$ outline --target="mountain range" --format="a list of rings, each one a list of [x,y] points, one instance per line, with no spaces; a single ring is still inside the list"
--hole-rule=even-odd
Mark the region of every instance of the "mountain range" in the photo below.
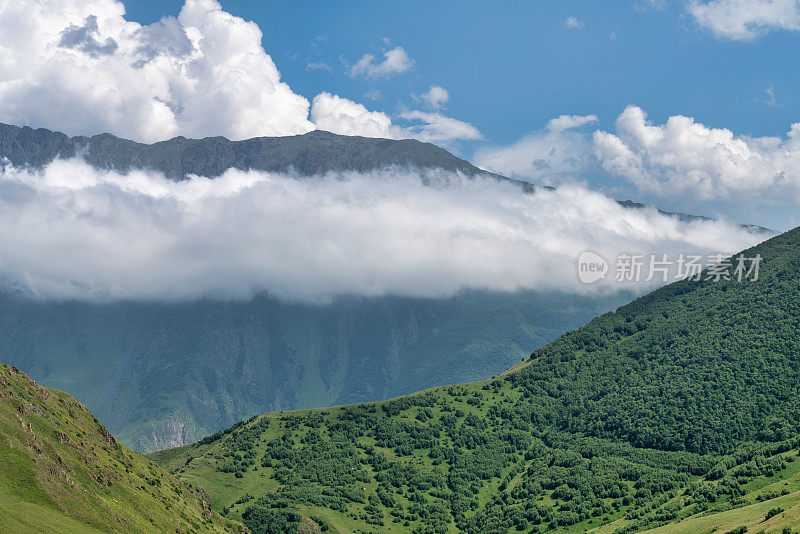
[[[235,141],[222,137],[195,139],[179,137],[151,144],[143,144],[106,133],[89,137],[68,135],[42,128],[35,129],[0,123],[0,155],[14,165],[38,168],[58,158],[81,157],[95,167],[124,173],[134,169],[149,169],[159,172],[172,179],[181,180],[193,175],[215,178],[230,168],[271,172],[292,172],[306,176],[335,171],[362,172],[394,166],[459,172],[467,176],[492,176],[505,180],[509,179],[482,170],[435,145],[411,139],[399,140],[338,135],[318,129],[299,136],[261,137]]]
[[[123,443],[145,452],[185,444],[259,412],[384,399],[440,384],[473,380],[501,372],[532,349],[624,302],[624,294],[593,298],[554,293],[495,293],[472,290],[442,299],[390,297],[341,297],[322,305],[290,304],[263,294],[249,301],[143,302],[98,303],[42,301],[9,291],[0,293],[0,350],[8,362],[31,374],[35,379],[77,395]],[[216,177],[229,168],[295,173],[298,177],[327,172],[366,171],[394,166],[457,171],[466,176],[485,175],[500,179],[434,145],[417,141],[349,137],[318,131],[298,136],[231,141],[220,137],[195,140],[179,138],[147,145],[104,134],[91,137],[70,137],[59,132],[0,124],[0,157],[15,166],[39,168],[56,159],[80,156],[96,167],[124,172],[147,167],[178,181],[196,175]]]
[[[442,299],[387,297],[340,297],[324,305],[291,304],[263,294],[247,301],[203,300],[177,303],[43,301],[7,290],[0,293],[0,350],[5,361],[29,373],[35,379],[78,396],[121,442],[143,452],[186,444],[252,415],[262,412],[379,400],[441,384],[476,380],[502,372],[529,352],[628,300],[630,295],[581,296],[562,293],[524,291],[505,293],[470,290]],[[222,137],[190,139],[180,137],[148,145],[105,134],[73,138],[59,132],[0,124],[0,158],[15,166],[39,168],[56,159],[80,156],[96,167],[124,172],[139,168],[153,169],[176,181],[196,175],[215,177],[232,168],[294,173],[297,177],[328,172],[359,172],[392,167],[435,169],[509,180],[484,171],[434,145],[413,140],[393,140],[343,136],[319,131],[297,136],[230,141]],[[620,204],[634,210],[645,206],[627,200]],[[698,216],[662,212],[686,221]],[[521,190],[531,192],[534,186],[522,183]]]
[[[203,300],[196,302],[161,303],[119,302],[113,303],[45,302],[8,294],[0,295],[0,353],[6,361],[24,370],[40,381],[78,396],[123,443],[143,452],[185,444],[257,413],[382,399],[445,383],[455,383],[495,375],[521,359],[532,347],[539,347],[623,302],[623,294],[600,298],[526,292],[509,294],[469,291],[447,299],[388,297],[343,297],[325,305],[291,304],[264,295],[242,302]]]

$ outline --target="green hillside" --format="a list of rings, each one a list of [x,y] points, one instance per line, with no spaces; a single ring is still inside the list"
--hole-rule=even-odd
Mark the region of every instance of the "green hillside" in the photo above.
[[[685,281],[669,285],[606,315],[534,352],[524,366],[486,382],[437,388],[391,401],[260,416],[188,446],[153,454],[152,458],[176,474],[212,492],[215,509],[248,525],[253,532],[291,532],[315,528],[344,532],[445,532],[572,531],[633,532],[661,526],[671,532],[778,532],[800,530],[800,468],[800,272],[800,228],[744,252],[748,258],[758,253],[764,257],[759,281]]]
[[[15,368],[0,364],[0,533],[136,533],[149,532],[156,533],[245,532],[240,524],[222,518],[209,508],[209,495],[180,481],[144,457],[118,444],[83,405],[67,394],[39,386]]]

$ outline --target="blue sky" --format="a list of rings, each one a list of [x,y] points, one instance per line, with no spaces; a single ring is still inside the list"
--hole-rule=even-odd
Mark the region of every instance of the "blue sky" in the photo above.
[[[413,105],[410,94],[424,92],[433,83],[449,90],[448,114],[477,126],[489,143],[506,143],[543,126],[550,118],[562,114],[597,114],[602,127],[609,127],[627,104],[641,106],[656,123],[675,113],[689,115],[708,126],[730,128],[737,134],[784,135],[798,115],[798,80],[786,51],[798,46],[798,34],[776,31],[753,41],[742,42],[722,39],[699,27],[689,15],[684,2],[672,2],[656,8],[633,2],[480,2],[476,1],[340,2],[282,1],[261,2],[222,0],[224,10],[257,23],[263,31],[263,45],[295,92],[311,97],[325,90],[392,114],[402,105]],[[348,76],[342,59],[353,63],[365,53],[378,53],[387,47],[384,38],[405,49],[416,64],[410,71],[387,79],[373,81]],[[129,18],[145,23],[178,13],[183,2],[143,1],[125,1]],[[583,23],[580,29],[570,29],[564,22],[571,16]],[[307,70],[307,64],[325,62],[332,70]],[[382,96],[373,103],[362,95],[377,88]],[[773,92],[776,105],[770,105],[769,87]]]
[[[261,173],[230,172],[212,182],[200,178],[177,184],[142,168],[133,180],[112,171],[91,170],[80,158],[53,161],[42,172],[0,166],[0,184],[37,189],[6,212],[4,262],[26,277],[40,269],[39,290],[71,293],[73,287],[95,287],[75,279],[74,272],[98,281],[97,295],[124,288],[124,296],[149,298],[175,285],[169,276],[137,286],[125,280],[144,271],[185,276],[183,251],[198,251],[197,265],[209,267],[181,285],[184,296],[253,288],[302,289],[311,279],[321,284],[317,293],[414,294],[421,287],[533,288],[575,282],[571,269],[580,252],[721,251],[732,253],[762,239],[734,223],[755,223],[781,231],[800,224],[800,118],[794,53],[800,34],[800,0],[652,0],[548,2],[258,2],[203,0],[121,2],[117,0],[23,0],[0,3],[0,122],[53,129],[72,135],[112,134],[147,143],[177,137],[225,136],[231,139],[304,134],[318,128],[345,135],[426,141],[444,146],[487,170],[557,189],[526,197],[495,182],[454,178],[446,191],[424,187],[417,173],[377,170],[366,176],[329,177],[304,181]],[[722,221],[687,224],[655,212],[625,210],[613,200],[632,199],[667,210],[719,217]],[[53,242],[16,244],[17,222],[34,220]],[[48,272],[54,249],[66,258],[58,283],[51,284]],[[106,272],[96,272],[82,263],[97,257],[114,257]],[[208,255],[223,258],[222,263],[205,262]]]
[[[629,104],[642,108],[650,122],[661,125],[671,116],[686,115],[708,128],[728,128],[735,136],[784,137],[798,119],[798,83],[788,51],[797,48],[799,33],[755,22],[752,38],[731,37],[698,22],[688,2],[620,1],[520,2],[439,1],[375,2],[248,1],[222,0],[222,8],[232,14],[256,22],[263,32],[262,44],[293,91],[310,99],[325,90],[391,116],[421,106],[415,98],[436,84],[446,89],[450,98],[440,112],[477,127],[483,139],[443,144],[458,154],[474,161],[481,150],[501,148],[545,127],[549,120],[560,115],[596,115],[598,120],[582,130],[588,139],[594,129],[613,131],[617,117]],[[723,200],[699,196],[693,188],[670,196],[663,190],[637,187],[595,167],[576,173],[576,178],[619,198],[633,198],[674,210],[707,213],[784,229],[800,223],[794,205],[755,204],[730,194]],[[393,47],[402,47],[414,63],[412,69],[378,79],[348,75],[348,68],[366,53],[379,57]],[[127,1],[128,18],[147,24],[180,11],[183,2]],[[533,176],[530,181],[559,181],[555,178]],[[495,168],[500,172],[512,174],[508,168]]]
[[[488,170],[537,184],[586,186],[616,199],[633,199],[674,211],[719,216],[782,230],[800,224],[800,118],[794,53],[800,38],[800,0],[657,0],[530,2],[424,1],[384,2],[196,0],[155,1],[83,0],[25,0],[0,6],[0,49],[14,50],[0,60],[0,121],[89,135],[105,132],[148,143],[177,136],[198,137],[222,135],[231,139],[302,134],[316,128],[344,135],[417,139],[438,144]]]

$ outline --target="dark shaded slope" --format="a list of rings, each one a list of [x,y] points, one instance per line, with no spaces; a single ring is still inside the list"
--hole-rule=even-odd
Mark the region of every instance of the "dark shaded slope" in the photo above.
[[[190,174],[211,177],[217,177],[230,168],[282,172],[293,171],[303,175],[321,174],[330,171],[366,171],[393,166],[442,169],[446,171],[458,171],[468,176],[481,175],[494,176],[432,144],[409,139],[397,140],[338,135],[323,131],[313,131],[303,135],[279,137],[262,137],[233,142],[223,137],[212,137],[201,139],[176,138],[151,144],[144,144],[117,137],[107,133],[90,137],[69,137],[59,132],[0,124],[0,158],[7,158],[14,165],[39,167],[58,157],[68,158],[80,154],[91,164],[103,169],[113,169],[126,172],[137,167],[156,170],[175,180]]]
[[[500,294],[472,291],[447,299],[384,298],[341,298],[328,305],[289,304],[264,296],[245,302],[202,301],[193,303],[48,303],[0,295],[0,354],[38,380],[77,395],[120,440],[141,451],[185,444],[251,415],[268,411],[377,400],[437,385],[476,379],[498,373],[519,360],[532,347],[540,346],[622,302],[622,295],[603,299],[534,293]]]

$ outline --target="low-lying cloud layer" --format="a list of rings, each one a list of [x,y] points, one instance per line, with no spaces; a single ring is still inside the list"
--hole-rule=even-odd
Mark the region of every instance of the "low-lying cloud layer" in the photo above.
[[[440,173],[420,174],[387,170],[367,175],[342,174],[300,179],[282,175],[232,170],[213,180],[199,177],[176,183],[151,172],[135,171],[125,175],[94,169],[79,159],[55,161],[39,172],[6,165],[0,173],[0,278],[3,284],[41,298],[73,298],[100,301],[119,299],[192,299],[202,297],[247,298],[262,290],[287,299],[323,301],[339,294],[445,296],[467,287],[510,291],[525,288],[591,292],[598,287],[579,283],[575,266],[580,253],[589,249],[611,259],[620,253],[735,252],[762,239],[726,222],[683,223],[652,210],[626,210],[607,197],[573,185],[528,195],[512,184]]]

